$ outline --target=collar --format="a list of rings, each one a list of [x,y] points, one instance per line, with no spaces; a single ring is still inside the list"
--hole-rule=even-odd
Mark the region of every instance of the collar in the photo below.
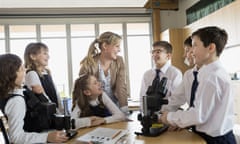
[[[100,103],[97,97],[95,100],[90,100],[89,103],[91,106],[96,106]]]
[[[168,69],[169,68],[171,64],[170,61],[167,61],[160,69],[161,73],[165,74]],[[155,71],[156,67],[153,69],[153,70],[155,74]]]
[[[47,75],[48,74],[46,69],[44,69],[44,71],[40,72],[44,75]]]
[[[24,89],[22,88],[18,88],[16,89],[15,89],[9,92],[9,94],[16,94],[23,95],[23,93]]]
[[[196,65],[192,68],[192,72],[196,71],[200,71],[199,70]]]
[[[215,61],[206,65],[204,65],[198,70],[199,72],[199,76],[203,74],[201,73],[208,73],[217,67],[221,66],[221,63],[219,59]]]

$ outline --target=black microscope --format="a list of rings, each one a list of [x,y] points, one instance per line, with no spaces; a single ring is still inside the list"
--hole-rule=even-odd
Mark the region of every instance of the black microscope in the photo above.
[[[163,104],[168,104],[168,100],[164,99],[168,91],[166,87],[167,82],[167,78],[165,77],[164,76],[161,80],[161,81],[154,79],[151,86],[149,86],[147,92],[146,91],[147,96],[143,96],[143,113],[141,113],[138,115],[138,119],[141,123],[142,127],[142,132],[135,132],[136,135],[140,135],[152,137],[160,135],[162,133],[168,129],[168,126],[163,124],[158,124],[158,114]]]
[[[65,99],[63,101],[64,110],[64,114],[62,115],[55,114],[54,119],[54,125],[55,129],[60,130],[65,130],[65,131],[67,135],[68,138],[69,136],[69,139],[73,138],[76,134],[77,136],[77,131],[72,129],[75,129],[75,120],[73,119],[71,119],[70,113],[68,107],[68,101],[69,100]]]

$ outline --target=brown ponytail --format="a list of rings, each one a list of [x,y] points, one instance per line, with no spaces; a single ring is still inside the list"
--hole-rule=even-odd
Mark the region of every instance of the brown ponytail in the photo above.
[[[80,67],[84,67],[82,68],[86,70],[87,71],[83,73],[87,73],[94,74],[96,70],[93,69],[95,68],[97,64],[94,60],[94,56],[95,56],[100,53],[98,49],[95,45],[98,43],[98,39],[96,38],[90,45],[87,56],[80,62]],[[79,75],[81,75],[81,72],[79,72]]]

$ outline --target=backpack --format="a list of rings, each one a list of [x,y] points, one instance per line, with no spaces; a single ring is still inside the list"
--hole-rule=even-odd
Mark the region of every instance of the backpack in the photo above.
[[[26,87],[24,87],[25,89],[23,92],[24,96],[16,94],[9,94],[9,97],[0,103],[3,110],[8,100],[16,96],[20,96],[23,98],[24,98],[26,105],[26,112],[24,120],[24,124],[23,129],[28,132],[40,132],[54,128],[54,124],[53,120],[54,115],[56,112],[56,104],[48,101],[48,99],[42,94],[35,94],[30,90]]]

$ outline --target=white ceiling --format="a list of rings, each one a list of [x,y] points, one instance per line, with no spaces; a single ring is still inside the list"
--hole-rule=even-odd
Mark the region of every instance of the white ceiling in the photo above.
[[[46,8],[53,7],[51,8],[72,7],[143,7],[147,1],[148,0],[0,0],[0,8]]]

